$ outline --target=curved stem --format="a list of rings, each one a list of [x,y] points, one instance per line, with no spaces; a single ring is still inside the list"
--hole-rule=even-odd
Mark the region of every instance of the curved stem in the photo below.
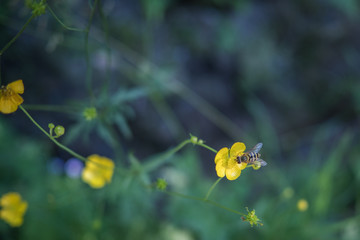
[[[88,43],[89,41],[89,35],[90,29],[95,12],[98,2],[98,0],[95,0],[94,3],[93,9],[92,9],[88,24],[85,30],[85,41],[84,48],[85,46],[86,64],[87,68],[86,73],[87,89],[90,96],[90,99],[93,99],[92,84],[92,70],[90,64],[90,59]]]
[[[23,32],[28,25],[28,24],[37,16],[33,14],[27,21],[16,35],[5,45],[0,52],[0,56],[12,45]]]
[[[196,143],[196,144],[209,150],[215,153],[217,153],[217,150],[214,149],[210,147],[205,144],[201,143]]]
[[[38,124],[24,108],[22,105],[19,105],[19,107],[31,121],[34,125],[40,129],[45,135],[59,147],[78,159],[83,161],[86,162],[90,161],[90,160],[82,156],[64,145],[57,141],[54,137]],[[113,170],[116,171],[117,171],[121,174],[127,173],[125,172],[127,171],[118,167],[117,167]],[[98,163],[92,161],[92,163],[97,164],[99,167],[108,168],[108,167]]]
[[[35,121],[27,111],[20,105],[19,107],[25,114],[33,123],[36,126],[51,140],[58,146],[75,157],[85,162],[89,161],[88,160],[88,159],[82,156],[65,146],[60,143]]]
[[[86,31],[84,29],[80,29],[66,26],[55,14],[48,4],[47,3],[47,8],[53,17],[58,21],[61,26],[62,26],[66,29],[72,31],[77,31],[82,32]]]
[[[23,32],[31,21],[37,16],[34,13],[27,21],[16,35],[1,49],[0,54],[0,87],[2,82],[1,77],[1,57],[4,52],[12,45]]]
[[[145,162],[143,169],[148,172],[153,170],[157,168],[157,167],[161,165],[171,156],[181,149],[187,144],[191,143],[191,141],[189,139],[182,142],[177,146],[174,148],[167,151],[159,156],[155,157],[154,161],[150,159]]]
[[[223,177],[220,178],[211,186],[206,195],[204,199],[204,200],[208,200],[209,197],[212,192],[216,186],[221,180]]]

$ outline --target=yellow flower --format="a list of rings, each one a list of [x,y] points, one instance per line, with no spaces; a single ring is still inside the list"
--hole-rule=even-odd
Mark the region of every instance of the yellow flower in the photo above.
[[[22,94],[24,91],[24,86],[22,80],[18,80],[11,83],[6,86],[1,86],[0,91],[0,112],[4,113],[5,114],[11,113],[16,111],[19,105],[23,103],[23,98],[18,94]]]
[[[230,150],[226,147],[219,150],[215,157],[216,170],[217,174],[219,177],[223,177],[226,175],[227,179],[231,180],[235,180],[236,179],[240,176],[241,172],[241,170],[245,169],[247,165],[247,163],[241,162],[240,165],[237,161],[237,157],[241,155],[242,155],[246,148],[244,143],[238,142],[236,142],[231,148]]]
[[[27,209],[27,203],[26,201],[22,201],[20,194],[14,192],[10,192],[2,196],[0,200],[0,205],[2,208],[0,211],[0,218],[7,222],[7,223],[13,227],[18,227],[22,225],[23,221],[23,217]]]
[[[297,206],[297,207],[299,211],[306,211],[308,208],[308,203],[306,199],[300,199],[299,201],[298,199]]]
[[[112,160],[108,158],[99,156],[99,155],[94,154],[90,156],[89,157],[85,167],[82,172],[82,180],[87,183],[93,188],[102,188],[106,183],[110,183],[113,174],[114,168],[114,164]]]

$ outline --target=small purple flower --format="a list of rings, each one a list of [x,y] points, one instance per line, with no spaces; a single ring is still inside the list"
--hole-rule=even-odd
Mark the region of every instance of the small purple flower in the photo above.
[[[84,166],[82,162],[78,159],[76,158],[70,158],[65,164],[64,169],[65,167],[65,173],[71,178],[79,178],[82,172],[82,170]]]

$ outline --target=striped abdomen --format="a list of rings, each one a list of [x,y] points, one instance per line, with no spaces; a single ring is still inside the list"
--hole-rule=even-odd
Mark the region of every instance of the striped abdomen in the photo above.
[[[242,155],[237,157],[237,161],[239,164],[243,162],[250,164],[254,163],[259,157],[260,159],[261,154],[253,152],[247,152]]]

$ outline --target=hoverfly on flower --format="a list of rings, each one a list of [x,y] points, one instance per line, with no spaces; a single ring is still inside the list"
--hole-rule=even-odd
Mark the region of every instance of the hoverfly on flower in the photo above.
[[[260,158],[261,154],[259,154],[259,152],[261,149],[263,145],[262,143],[257,143],[253,148],[246,152],[241,155],[237,156],[237,162],[238,164],[245,163],[252,166],[254,169],[258,169],[263,166],[266,166],[267,164],[264,160]]]

